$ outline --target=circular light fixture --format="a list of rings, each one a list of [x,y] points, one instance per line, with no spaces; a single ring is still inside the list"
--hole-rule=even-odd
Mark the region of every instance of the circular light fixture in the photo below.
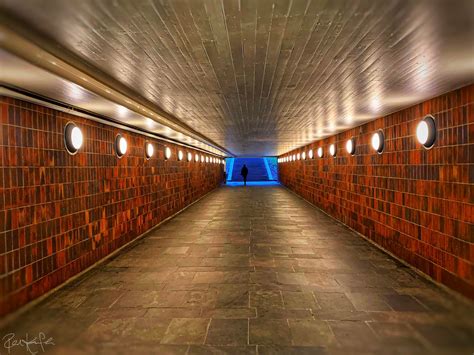
[[[168,147],[166,147],[165,150],[165,159],[168,160],[171,158],[172,153],[170,148]]]
[[[204,163],[205,159],[203,155],[201,155],[201,162]]]
[[[300,153],[297,153],[297,160],[300,160],[301,156]]]
[[[296,156],[294,153],[292,157],[294,162],[295,160],[296,162]]]
[[[376,152],[380,154],[383,152],[384,146],[384,135],[382,130],[379,130],[372,135],[371,143],[372,147]]]
[[[336,155],[336,149],[335,144],[331,144],[329,150],[331,156],[335,157]]]
[[[308,157],[309,159],[313,159],[314,158],[314,154],[312,149],[311,148],[308,152]]]
[[[195,162],[199,162],[199,156],[196,152],[195,155]]]
[[[181,161],[183,160],[184,155],[182,151],[180,149],[178,152],[178,160]]]
[[[418,123],[416,131],[416,135],[418,142],[424,146],[424,148],[429,149],[434,145],[436,138],[436,126],[435,121],[433,116],[426,116]]]
[[[354,155],[355,153],[355,140],[354,138],[350,138],[346,143],[346,150],[350,155]]]
[[[148,142],[146,142],[145,147],[145,155],[147,159],[149,159],[153,156],[154,152],[154,148],[152,143]]]
[[[78,127],[73,123],[71,122],[65,125],[65,133],[64,139],[66,150],[72,155],[76,154],[78,150],[82,147],[83,143],[83,136],[82,132],[79,127]]]
[[[120,158],[126,153],[128,146],[126,139],[120,134],[118,134],[115,139],[115,147],[116,155]]]
[[[317,150],[317,154],[319,158],[322,158],[323,156],[323,148],[321,147],[320,146]]]
[[[205,158],[205,162],[208,163],[209,163],[209,158],[207,155]]]
[[[302,159],[305,160],[306,160],[306,152],[302,152]]]
[[[189,152],[187,154],[187,160],[188,162],[192,161],[192,154],[193,153]]]

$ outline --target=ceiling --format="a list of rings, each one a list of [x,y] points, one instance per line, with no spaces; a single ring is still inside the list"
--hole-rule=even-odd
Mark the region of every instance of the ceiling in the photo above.
[[[11,20],[18,31],[29,29],[54,45],[57,56],[75,56],[103,78],[110,78],[132,91],[144,101],[152,104],[230,152],[239,156],[276,155],[459,87],[474,82],[474,0],[394,0],[378,1],[334,0],[320,1],[298,0],[137,0],[81,1],[47,0],[0,0],[0,12]]]

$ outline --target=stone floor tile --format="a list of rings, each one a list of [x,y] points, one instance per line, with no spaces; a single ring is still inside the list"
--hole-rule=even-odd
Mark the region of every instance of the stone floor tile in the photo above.
[[[206,340],[206,344],[217,345],[229,345],[227,346],[248,345],[248,319],[212,319],[209,328]]]
[[[269,290],[264,290],[260,291],[250,291],[250,305],[251,307],[274,308],[272,307],[279,308],[283,308],[283,301],[281,291]]]
[[[210,319],[202,318],[173,318],[171,321],[161,341],[162,344],[204,344]]]
[[[287,320],[273,319],[249,319],[249,344],[266,345],[291,345],[291,338],[290,331]]]
[[[320,308],[316,301],[312,292],[300,292],[282,291],[283,299],[284,303],[284,307],[288,309],[316,309]]]
[[[298,346],[320,346],[327,347],[336,343],[335,337],[327,322],[318,320],[304,319],[299,319],[297,320],[289,320],[289,324],[291,332],[292,344]]]
[[[421,304],[412,297],[407,295],[400,295],[395,294],[391,295],[384,295],[386,301],[395,311],[402,312],[426,312],[428,309]]]
[[[335,310],[339,311],[348,310],[355,310],[354,306],[347,297],[344,293],[340,293],[330,292],[326,293],[320,292],[314,292],[315,297],[322,310]]]

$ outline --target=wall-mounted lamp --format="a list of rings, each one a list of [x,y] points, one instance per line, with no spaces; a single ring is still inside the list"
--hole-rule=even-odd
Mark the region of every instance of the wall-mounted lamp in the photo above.
[[[188,162],[192,161],[192,154],[193,153],[189,152],[187,154],[187,160]]]
[[[118,134],[115,139],[115,143],[114,145],[116,153],[116,154],[120,159],[127,151],[128,145],[126,139],[120,134]]]
[[[379,154],[380,154],[383,152],[384,146],[384,134],[382,130],[379,130],[372,135],[371,144],[373,149]]]
[[[306,152],[304,152],[306,151],[302,152],[302,159],[305,160],[306,160]]]
[[[336,149],[335,144],[331,144],[329,150],[331,156],[335,157],[336,155]]]
[[[180,149],[178,152],[178,160],[181,161],[183,160],[184,155],[182,151]]]
[[[301,156],[300,153],[297,153],[297,160],[300,160]]]
[[[429,115],[425,117],[418,123],[416,131],[416,135],[418,142],[424,146],[424,148],[428,149],[432,147],[435,143],[437,134],[436,130],[436,126],[435,122],[434,117]]]
[[[346,143],[346,150],[348,154],[353,155],[355,154],[355,149],[356,147],[355,143],[355,139],[354,138],[350,138]]]
[[[72,155],[76,154],[78,150],[82,147],[83,143],[83,136],[82,132],[79,127],[77,127],[74,123],[70,122],[65,126],[64,136],[64,140],[65,146],[67,151]]]
[[[317,150],[317,154],[319,158],[322,158],[323,156],[323,148],[321,147],[320,146]]]
[[[146,142],[145,147],[145,153],[146,159],[150,159],[153,156],[154,152],[154,147],[152,143],[148,142]]]
[[[168,160],[171,158],[172,153],[170,148],[168,147],[166,147],[165,150],[165,159]]]
[[[308,152],[308,157],[309,159],[313,159],[314,158],[314,154],[313,149],[310,149]]]

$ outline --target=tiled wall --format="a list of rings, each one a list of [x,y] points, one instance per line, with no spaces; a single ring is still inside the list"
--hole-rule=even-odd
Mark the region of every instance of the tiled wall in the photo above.
[[[470,298],[474,298],[474,86],[468,86],[320,141],[289,153],[296,153],[313,148],[315,155],[314,159],[279,164],[281,182],[296,193],[436,280]],[[427,151],[417,141],[415,135],[417,123],[427,114],[435,116],[438,129],[438,138],[433,148]],[[370,144],[371,134],[378,129],[383,129],[385,134],[385,151],[380,155],[374,152]],[[356,140],[356,155],[350,156],[345,149],[346,140],[353,136]],[[337,147],[337,154],[335,158],[329,156],[329,146],[333,142]],[[321,159],[316,156],[316,148],[323,146],[325,156]]]
[[[65,281],[180,210],[219,185],[223,178],[222,165],[181,161],[177,160],[177,149],[182,149],[185,153],[192,150],[154,139],[155,154],[149,161],[144,158],[145,137],[41,106],[5,97],[0,97],[0,316],[12,311]],[[63,145],[65,123],[74,121],[82,130],[85,141],[80,151],[74,156],[68,154]],[[126,155],[119,159],[115,155],[113,147],[114,136],[119,132],[127,139],[129,148]],[[173,156],[168,162],[164,160],[164,146],[172,148]]]

